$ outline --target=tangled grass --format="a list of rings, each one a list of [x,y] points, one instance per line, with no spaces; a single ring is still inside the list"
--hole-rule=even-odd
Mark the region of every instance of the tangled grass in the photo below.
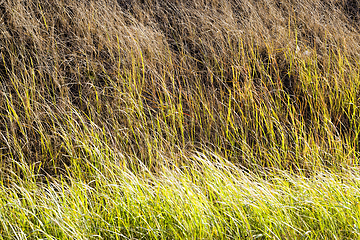
[[[89,239],[93,238],[116,239],[359,239],[359,206],[360,61],[360,4],[353,0],[241,0],[141,0],[99,0],[95,1],[75,0],[1,0],[0,5],[0,239]]]

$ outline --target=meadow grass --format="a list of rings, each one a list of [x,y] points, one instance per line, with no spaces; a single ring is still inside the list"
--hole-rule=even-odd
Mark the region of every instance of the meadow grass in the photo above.
[[[360,190],[359,139],[360,37],[359,33],[360,5],[354,0],[266,0],[206,0],[180,1],[150,0],[143,1],[107,0],[88,1],[82,0],[2,0],[0,7],[0,239],[360,239]]]

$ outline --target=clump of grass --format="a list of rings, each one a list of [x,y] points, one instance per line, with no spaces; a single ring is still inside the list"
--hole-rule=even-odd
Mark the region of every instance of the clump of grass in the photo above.
[[[276,238],[281,239],[308,238],[313,239],[358,237],[357,175],[359,146],[358,91],[360,82],[359,53],[359,7],[356,1],[302,1],[292,0],[270,1],[237,0],[203,1],[118,1],[31,0],[26,2],[5,0],[0,3],[0,162],[1,190],[0,231],[3,238],[122,238],[181,239]]]

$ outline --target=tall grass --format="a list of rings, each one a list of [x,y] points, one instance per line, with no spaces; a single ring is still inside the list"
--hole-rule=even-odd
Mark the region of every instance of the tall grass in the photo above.
[[[118,239],[359,239],[359,137],[360,37],[359,33],[360,7],[357,1],[323,0],[312,1],[284,0],[255,1],[219,0],[170,1],[154,0],[139,1],[111,0],[84,1],[80,0],[11,0],[3,0],[0,4],[0,203],[0,234],[3,239],[89,239],[93,238]]]

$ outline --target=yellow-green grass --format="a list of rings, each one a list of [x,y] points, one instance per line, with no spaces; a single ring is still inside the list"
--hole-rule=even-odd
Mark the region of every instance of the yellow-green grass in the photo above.
[[[267,1],[207,0],[179,1],[149,0],[145,1],[103,0],[92,1],[76,0],[5,0],[0,3],[0,212],[0,237],[7,239],[240,239],[359,239],[359,137],[360,37],[359,32],[360,10],[357,1],[317,0],[271,0]]]
[[[240,168],[220,158],[199,153],[190,158],[187,168],[163,169],[164,173],[155,175],[145,166],[140,174],[135,174],[114,164],[108,167],[106,176],[100,169],[94,168],[87,178],[72,177],[42,184],[37,183],[29,179],[25,181],[18,181],[6,187],[1,188],[1,219],[0,224],[2,239],[96,239],[100,238],[109,239],[293,239],[356,239],[359,235],[360,219],[359,210],[359,174],[357,168],[340,175],[327,172],[314,173],[313,177],[295,176],[285,172],[269,173],[266,179],[246,173]]]

